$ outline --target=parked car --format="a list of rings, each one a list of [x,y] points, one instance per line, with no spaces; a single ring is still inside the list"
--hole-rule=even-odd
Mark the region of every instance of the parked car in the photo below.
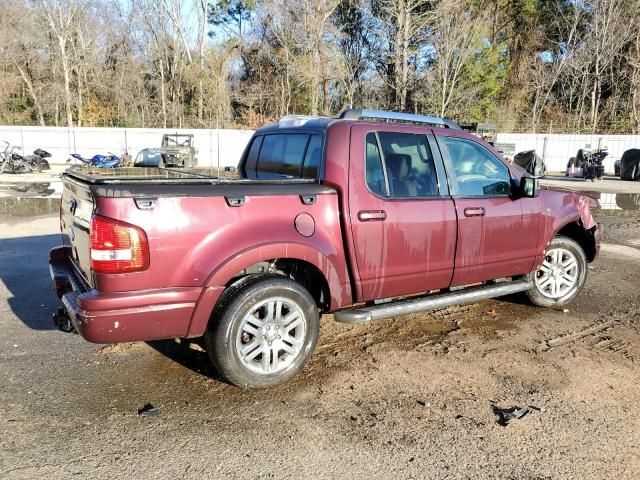
[[[134,167],[194,167],[196,164],[196,150],[193,145],[194,141],[194,135],[190,134],[163,134],[161,148],[145,148],[138,152],[135,159]]]
[[[161,168],[165,166],[162,149],[158,148],[146,148],[139,151],[136,156],[134,162],[134,167],[154,167]]]
[[[64,174],[60,224],[63,244],[50,252],[50,268],[55,289],[64,307],[53,318],[61,329],[78,331],[89,342],[108,343],[203,336],[210,359],[220,377],[245,389],[279,384],[299,372],[316,346],[320,314],[333,312],[337,321],[356,324],[524,291],[538,307],[559,307],[572,301],[584,285],[588,265],[598,253],[600,232],[590,210],[598,202],[578,193],[540,188],[537,180],[503,159],[485,140],[459,129],[453,121],[434,117],[364,110],[347,110],[338,119],[289,117],[255,132],[239,164],[239,179],[225,179],[159,169],[142,169],[133,177],[124,171],[76,169]]]

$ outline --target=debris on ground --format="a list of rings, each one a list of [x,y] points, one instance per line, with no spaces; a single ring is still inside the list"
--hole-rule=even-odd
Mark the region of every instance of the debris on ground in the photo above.
[[[138,409],[137,411],[139,416],[143,416],[147,417],[152,416],[158,416],[159,414],[159,409],[150,403],[148,403]]]
[[[503,426],[507,426],[511,420],[517,420],[521,419],[529,413],[533,411],[540,411],[540,408],[532,405],[521,407],[516,406],[507,408],[502,408],[492,403],[491,407],[494,414],[498,417],[497,421],[498,425]]]

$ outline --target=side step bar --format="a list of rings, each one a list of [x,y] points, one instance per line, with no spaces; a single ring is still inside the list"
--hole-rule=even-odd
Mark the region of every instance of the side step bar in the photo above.
[[[477,301],[515,293],[527,290],[532,287],[532,282],[528,280],[517,280],[495,284],[491,284],[478,287],[471,287],[462,290],[408,299],[377,305],[342,310],[334,313],[335,321],[352,324],[360,324],[401,315],[442,308],[455,305],[478,302]]]

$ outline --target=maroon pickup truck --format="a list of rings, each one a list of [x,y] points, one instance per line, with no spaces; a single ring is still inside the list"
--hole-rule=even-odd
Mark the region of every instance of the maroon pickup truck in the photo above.
[[[597,256],[600,232],[590,210],[596,201],[577,193],[540,189],[538,181],[508,162],[485,141],[460,129],[454,122],[435,117],[365,110],[347,110],[338,119],[289,117],[255,132],[240,161],[238,178],[211,177],[191,170],[150,169],[70,170],[63,175],[64,189],[59,213],[63,244],[50,252],[50,269],[56,293],[64,305],[53,318],[61,329],[79,332],[87,341],[106,343],[203,336],[210,360],[222,379],[244,388],[263,387],[281,383],[300,370],[313,351],[318,335],[320,314],[332,312],[338,322],[359,323],[525,291],[535,306],[558,307],[574,299],[586,281],[587,264]]]

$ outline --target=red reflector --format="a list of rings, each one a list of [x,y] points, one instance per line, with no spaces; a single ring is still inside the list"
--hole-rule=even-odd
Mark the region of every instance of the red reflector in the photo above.
[[[90,253],[92,270],[97,273],[121,273],[139,271],[147,269],[149,265],[149,253],[147,237],[144,231],[139,227],[98,215],[93,215],[91,220],[90,237]]]

